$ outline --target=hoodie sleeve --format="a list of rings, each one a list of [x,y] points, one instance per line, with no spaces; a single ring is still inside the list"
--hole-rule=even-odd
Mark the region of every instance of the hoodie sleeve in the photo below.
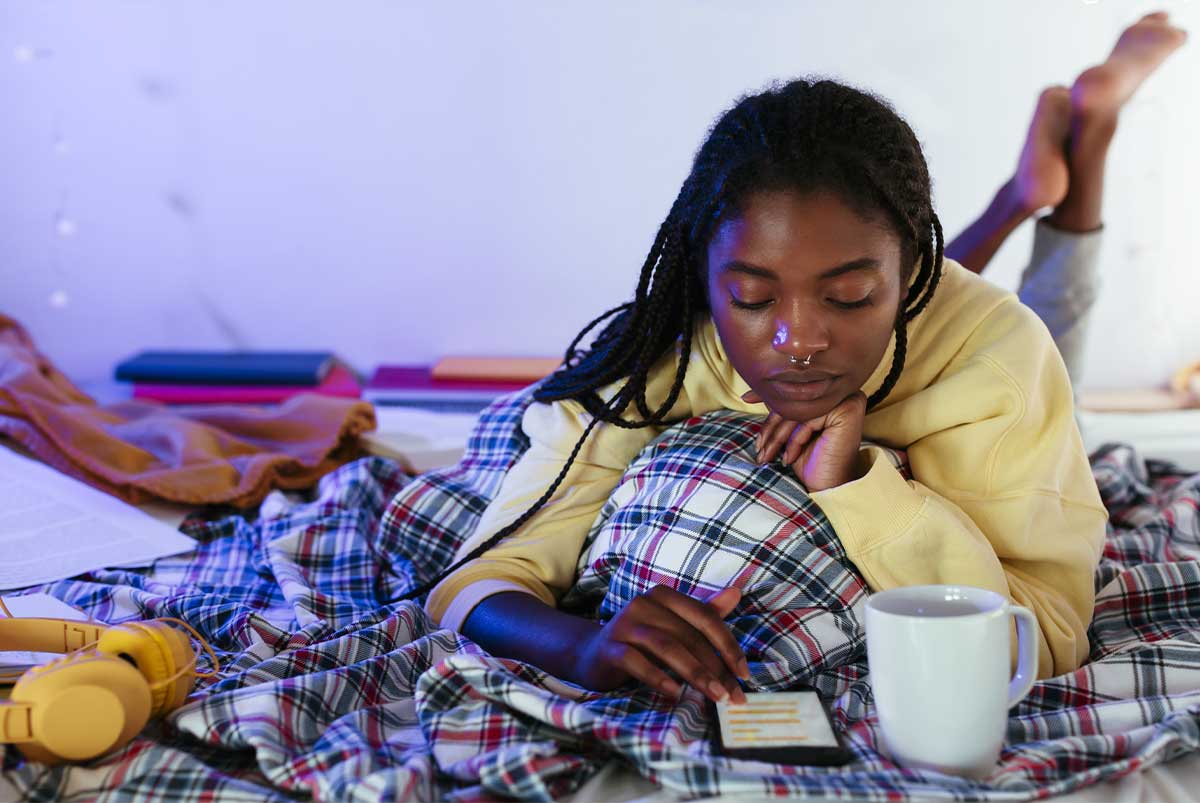
[[[971,585],[991,589],[1032,610],[1040,624],[1039,675],[1044,677],[1075,670],[1088,656],[1087,630],[1094,608],[1094,572],[1102,551],[1107,519],[1073,415],[1072,389],[1062,361],[1045,327],[1027,308],[1015,303],[1001,305],[975,330],[958,357],[904,414],[937,421],[922,438],[906,446],[914,480],[905,480],[877,447],[865,447],[860,453],[864,474],[857,480],[811,495],[832,523],[848,555],[874,590],[920,584],[946,583]]]

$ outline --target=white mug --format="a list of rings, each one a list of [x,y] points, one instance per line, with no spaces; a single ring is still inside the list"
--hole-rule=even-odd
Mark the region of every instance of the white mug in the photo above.
[[[897,588],[871,595],[866,602],[865,620],[870,680],[886,752],[903,766],[977,778],[986,777],[995,767],[1005,735],[1008,709],[1026,696],[1036,679],[1038,658],[1038,624],[1032,612],[989,590],[966,586],[928,585]],[[1018,652],[1017,671],[1010,679],[1011,619],[1017,617]]]

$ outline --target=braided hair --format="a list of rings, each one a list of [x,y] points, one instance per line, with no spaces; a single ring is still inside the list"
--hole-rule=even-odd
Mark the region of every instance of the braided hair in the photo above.
[[[631,300],[607,311],[588,323],[567,348],[562,367],[535,389],[533,399],[539,402],[577,400],[592,417],[556,478],[530,508],[436,578],[400,598],[420,597],[460,566],[475,559],[526,524],[555,494],[594,427],[601,422],[628,429],[663,425],[682,390],[695,328],[709,311],[706,295],[706,253],[709,240],[720,223],[737,215],[751,194],[771,190],[832,193],[864,218],[882,218],[900,238],[906,293],[895,318],[893,362],[881,385],[868,397],[868,410],[883,402],[897,381],[905,363],[908,324],[929,302],[940,280],[944,246],[942,227],[933,209],[928,168],[915,133],[884,99],[831,80],[798,79],[743,98],[717,120],[694,158],[692,168],[654,239]],[[674,378],[666,397],[655,405],[646,395],[652,367],[672,348],[679,350]],[[586,349],[580,347],[590,333],[608,321]]]

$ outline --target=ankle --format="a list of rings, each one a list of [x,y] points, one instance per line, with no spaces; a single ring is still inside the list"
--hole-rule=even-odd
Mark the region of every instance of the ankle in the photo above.
[[[997,192],[989,209],[989,214],[994,215],[996,219],[1003,221],[1007,227],[1014,228],[1037,212],[1042,207],[1037,205],[1023,193],[1016,177],[1009,179]]]
[[[1118,114],[1114,112],[1091,113],[1087,112],[1076,112],[1072,115],[1071,134],[1068,146],[1068,165],[1073,171],[1076,163],[1082,159],[1091,161],[1104,160],[1118,127]]]
[[[1039,220],[1057,231],[1073,234],[1086,234],[1098,231],[1104,227],[1099,214],[1080,216],[1067,213],[1060,213],[1058,209]]]

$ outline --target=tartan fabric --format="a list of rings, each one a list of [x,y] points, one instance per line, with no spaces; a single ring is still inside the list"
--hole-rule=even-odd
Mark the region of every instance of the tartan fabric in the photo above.
[[[50,768],[23,762],[13,748],[3,750],[3,776],[29,799],[175,801],[551,798],[564,795],[607,761],[619,761],[688,798],[731,793],[901,800],[917,797],[1017,800],[1060,793],[1164,761],[1200,746],[1200,593],[1200,476],[1186,477],[1161,464],[1143,464],[1128,447],[1109,447],[1094,457],[1094,471],[1112,518],[1106,554],[1097,572],[1098,595],[1090,664],[1073,673],[1038,683],[1010,718],[1006,748],[995,774],[982,783],[899,769],[876,750],[878,734],[866,671],[860,615],[864,588],[820,513],[785,471],[748,461],[757,420],[718,412],[669,429],[637,458],[589,535],[578,584],[563,601],[579,612],[606,618],[636,594],[662,581],[694,594],[711,591],[735,579],[750,590],[729,622],[752,658],[753,686],[770,690],[809,681],[824,692],[858,761],[844,768],[804,768],[731,760],[713,754],[705,701],[690,688],[679,703],[636,687],[603,694],[585,691],[518,662],[492,657],[457,633],[435,629],[416,603],[376,604],[437,572],[470,533],[507,470],[527,446],[518,424],[528,397],[520,394],[487,410],[460,466],[409,480],[388,460],[360,460],[323,479],[312,502],[290,503],[272,496],[259,519],[188,520],[184,529],[202,542],[195,551],[140,571],[105,570],[40,588],[109,621],[174,615],[189,621],[214,643],[225,664],[217,680],[205,683],[188,705],[151,727],[125,749],[84,765]]]
[[[607,621],[639,595],[662,583],[691,596],[705,599],[728,585],[742,589],[742,601],[726,621],[746,653],[752,671],[748,686],[757,691],[783,690],[803,683],[814,684],[821,673],[865,659],[865,642],[857,608],[867,590],[864,582],[846,556],[828,520],[788,469],[776,463],[759,466],[754,460],[754,438],[760,427],[752,417],[720,411],[664,432],[637,457],[603,508],[585,543],[576,583],[559,605],[575,613]]]

